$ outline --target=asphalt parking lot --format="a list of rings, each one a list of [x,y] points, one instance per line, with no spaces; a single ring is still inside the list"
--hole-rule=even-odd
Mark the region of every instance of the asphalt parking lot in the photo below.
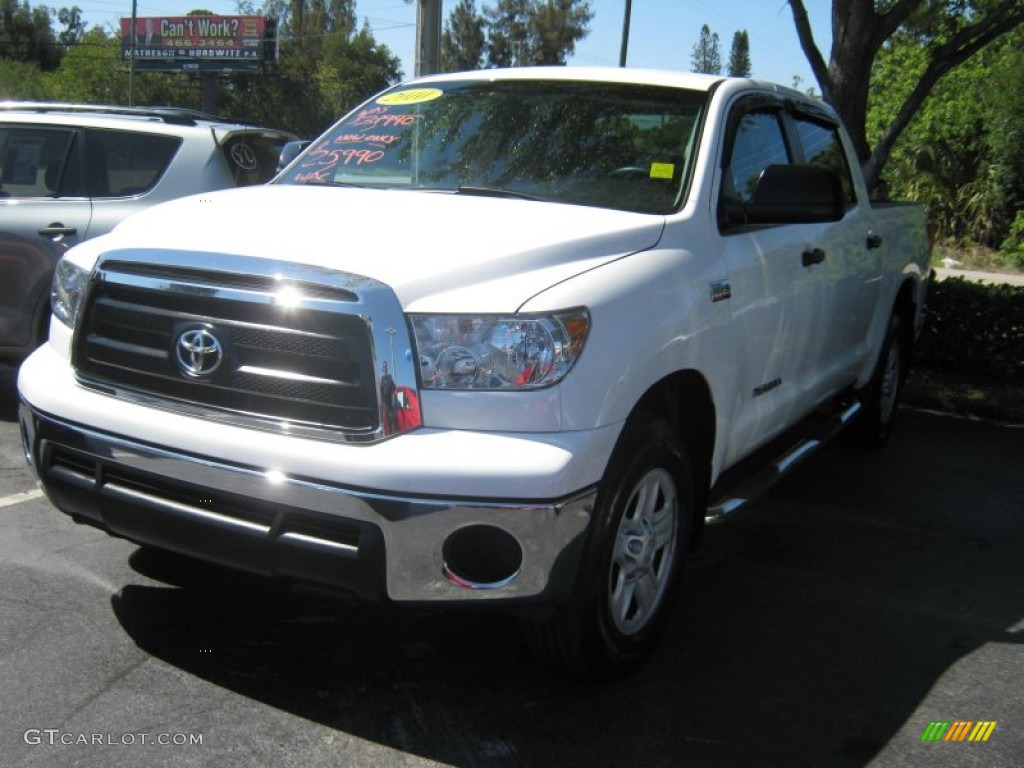
[[[268,583],[137,546],[73,524],[39,496],[22,458],[15,413],[14,371],[1,369],[0,385],[0,766],[579,766],[837,767],[850,766],[1024,767],[1024,430],[907,410],[888,448],[869,454],[840,443],[829,447],[733,521],[713,529],[686,573],[668,637],[649,664],[627,679],[599,686],[568,683],[541,670],[525,655],[512,620],[475,613],[410,613],[286,594]],[[986,742],[921,741],[930,722],[996,721]]]

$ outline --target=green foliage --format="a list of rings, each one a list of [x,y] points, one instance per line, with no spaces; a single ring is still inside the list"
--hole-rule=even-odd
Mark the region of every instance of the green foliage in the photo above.
[[[46,78],[36,64],[4,59],[0,59],[0,100],[14,99],[31,100],[47,100],[51,98]]]
[[[248,4],[239,7],[246,12],[277,16],[281,21],[280,63],[267,74],[220,77],[218,113],[228,117],[287,129],[311,138],[370,95],[398,81],[401,75],[399,59],[375,41],[368,27],[357,29],[353,0],[268,0],[260,11]],[[129,89],[135,105],[169,105],[199,109],[202,103],[200,78],[191,74],[136,72],[132,79],[123,60],[119,38],[97,26],[86,31],[78,8],[62,9],[57,17],[64,26],[60,39],[68,49],[58,68],[47,73],[39,62],[0,59],[0,97],[12,99],[37,99],[106,104],[129,104]],[[5,13],[12,8],[19,22],[43,18],[49,30],[49,12],[9,0],[0,0],[0,56],[3,52]],[[64,50],[50,32],[54,50]]]
[[[1008,236],[1001,245],[1001,250],[1010,256],[1017,268],[1024,270],[1024,210],[1017,210],[1015,219],[1009,229]]]
[[[450,72],[481,69],[486,49],[485,20],[478,14],[474,0],[459,0],[444,25],[441,42],[441,52],[442,70]]]
[[[384,45],[377,44],[367,26],[357,30],[354,3],[350,0],[274,0],[263,5],[263,15],[276,15],[279,21],[280,57],[277,67],[269,75],[234,75],[225,79],[218,111],[224,115],[287,129],[306,137],[316,136],[343,114],[374,93],[398,81],[401,74],[399,61]]]
[[[70,8],[61,8],[57,13],[57,18],[63,29],[57,34],[57,38],[61,45],[66,49],[76,44],[86,32],[86,25],[81,14],[81,10],[77,5]]]
[[[564,64],[575,48],[575,42],[585,37],[589,31],[588,25],[593,13],[588,0],[500,0],[493,6],[485,6],[483,15],[487,36],[486,55],[488,66],[501,67]]]
[[[532,64],[539,65],[564,65],[575,49],[575,42],[586,36],[588,30],[587,26],[593,15],[588,2],[577,0],[549,0],[534,4],[529,30],[534,42]]]
[[[711,33],[710,27],[706,24],[702,26],[698,40],[693,47],[691,57],[691,70],[698,73],[711,74],[721,74],[722,70],[721,54],[718,33]]]
[[[0,58],[36,64],[44,71],[52,71],[58,67],[63,53],[51,26],[50,10],[44,6],[38,6],[33,9],[26,0],[0,0]]]
[[[927,321],[916,351],[916,366],[926,370],[961,374],[982,381],[1019,386],[1024,385],[1024,286],[980,284],[959,278],[933,282],[929,292]]]
[[[995,248],[1009,239],[1011,247],[1017,241],[1009,236],[1024,198],[1024,86],[1019,74],[1024,68],[1024,30],[1017,29],[945,75],[893,148],[885,174],[893,195],[927,205],[941,236],[959,242],[979,244]],[[880,52],[873,74],[869,105],[868,138],[873,144],[883,134],[905,98],[925,70],[930,44],[907,32],[898,35]]]
[[[48,98],[58,101],[105,104],[129,104],[130,74],[121,57],[120,40],[97,26],[83,34],[76,45],[72,46],[56,72],[46,74]],[[198,80],[194,77],[163,73],[145,73],[137,72],[131,85],[133,105],[171,105],[199,109],[201,99]]]
[[[734,33],[730,54],[728,69],[728,75],[735,77],[751,77],[752,69],[750,55],[749,37],[746,30],[741,30]]]

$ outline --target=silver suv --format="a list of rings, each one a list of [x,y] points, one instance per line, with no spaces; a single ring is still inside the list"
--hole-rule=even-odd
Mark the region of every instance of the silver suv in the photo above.
[[[275,174],[283,146],[296,137],[288,132],[222,121],[204,114],[170,108],[133,108],[26,102],[0,102],[0,361],[18,362],[46,338],[49,316],[49,288],[55,264],[64,251],[82,241],[106,233],[127,216],[159,202],[217,189],[263,183]]]

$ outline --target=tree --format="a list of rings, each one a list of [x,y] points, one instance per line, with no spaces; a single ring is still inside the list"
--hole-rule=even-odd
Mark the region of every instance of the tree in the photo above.
[[[70,8],[61,8],[57,13],[57,18],[63,29],[56,35],[60,44],[66,50],[75,45],[82,37],[86,31],[86,25],[81,15],[81,10],[77,5]]]
[[[546,0],[535,5],[530,23],[530,31],[534,41],[534,52],[532,64],[541,65],[565,65],[567,58],[575,51],[575,42],[585,37],[588,31],[588,25],[593,15],[588,3],[577,0]]]
[[[219,111],[226,115],[286,128],[304,136],[315,136],[351,108],[374,93],[398,81],[401,75],[400,62],[386,46],[377,43],[367,25],[357,28],[353,0],[267,0],[261,14],[277,17],[280,54],[278,65],[272,75],[233,75],[227,78]]]
[[[586,37],[589,31],[588,25],[593,15],[588,0],[498,0],[496,6],[484,6],[484,15],[487,28],[487,63],[493,67],[526,66],[549,64],[564,64],[567,58],[574,50],[575,42]]]
[[[52,71],[59,66],[63,51],[54,34],[51,24],[50,10],[44,6],[38,6],[33,10],[26,0],[20,3],[16,0],[0,0],[0,58],[37,64],[42,71]]]
[[[728,67],[728,75],[735,77],[750,77],[752,70],[750,55],[749,37],[746,30],[741,30],[734,33],[731,48]]]
[[[119,37],[108,33],[100,26],[95,26],[82,34],[65,56],[57,70],[46,74],[48,98],[60,101],[107,104],[128,104],[129,76],[121,55],[121,42]],[[202,101],[197,78],[177,74],[149,72],[135,74],[133,103],[144,105],[173,105],[198,109]]]
[[[1024,67],[1024,28],[1019,28],[983,50],[943,78],[895,144],[886,167],[885,179],[899,196],[926,204],[943,237],[1014,251],[1017,245],[1013,230],[1024,198],[1024,86],[1019,75]],[[883,47],[877,60],[870,89],[867,134],[869,142],[876,142],[884,133],[900,105],[918,81],[928,59],[927,46],[909,31],[900,32]]]
[[[789,0],[801,46],[821,87],[823,98],[834,106],[846,123],[869,185],[874,188],[895,143],[943,76],[1000,37],[1024,22],[1024,3],[1019,0],[862,0],[834,0],[832,11],[832,48],[828,65],[817,47],[803,0]],[[871,70],[880,50],[901,29],[913,32],[926,47],[926,62],[919,79],[898,108],[890,124],[872,148],[868,143],[866,128]]]
[[[47,84],[46,77],[36,64],[0,58],[0,100],[12,99],[43,100],[49,100],[51,96]]]
[[[486,51],[485,21],[478,13],[474,0],[459,0],[444,25],[441,43],[441,55],[442,71],[459,71],[480,69],[483,63]]]
[[[484,13],[488,28],[488,37],[487,56],[489,65],[493,67],[507,67],[525,65],[532,61],[533,43],[529,35],[531,4],[530,0],[499,0],[495,6],[484,6]]]
[[[718,33],[712,33],[709,27],[705,24],[701,29],[700,35],[692,50],[692,63],[691,70],[698,73],[711,74],[722,74],[722,65]]]

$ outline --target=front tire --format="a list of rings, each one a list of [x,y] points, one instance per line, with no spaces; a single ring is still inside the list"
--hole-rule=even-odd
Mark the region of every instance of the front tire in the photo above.
[[[629,421],[599,488],[590,537],[571,600],[547,620],[523,620],[523,636],[531,650],[546,665],[581,679],[607,678],[628,671],[649,654],[663,630],[672,605],[681,566],[690,544],[694,506],[692,472],[685,448],[667,421],[645,415]]]

